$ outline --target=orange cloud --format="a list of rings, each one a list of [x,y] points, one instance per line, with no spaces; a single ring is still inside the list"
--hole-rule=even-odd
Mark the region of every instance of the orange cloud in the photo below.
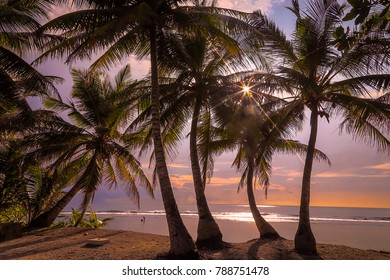
[[[302,177],[302,172],[300,171],[291,171],[289,172],[285,173],[287,174],[278,174],[279,176],[283,176],[293,178],[300,177],[298,178]]]
[[[347,177],[362,178],[385,178],[390,177],[390,174],[364,174],[349,172],[322,172],[324,173],[319,173],[314,175],[313,177],[322,178],[339,178],[343,177],[343,178]]]
[[[270,190],[286,191],[287,190],[286,186],[280,185],[271,184],[268,188]]]
[[[168,164],[168,167],[170,168],[185,169],[189,169],[190,167],[188,162],[188,164],[176,163],[172,163]]]
[[[213,177],[210,182],[207,183],[207,187],[218,187],[232,185],[238,185],[239,181],[240,181],[240,177],[225,178],[219,177]],[[170,177],[171,182],[173,186],[180,188],[183,187],[187,187],[184,185],[189,184],[193,184],[193,179],[192,175],[188,174],[172,174]]]
[[[213,187],[230,185],[235,184],[233,185],[238,185],[241,179],[240,177],[223,178],[221,177],[213,177],[209,183],[206,185]]]
[[[386,170],[390,170],[390,162],[386,163],[380,164],[378,165],[368,166],[365,168],[370,169],[377,169]]]
[[[186,184],[193,184],[193,179],[192,175],[182,175],[172,174],[170,177],[171,183],[173,187],[180,188],[186,188]]]

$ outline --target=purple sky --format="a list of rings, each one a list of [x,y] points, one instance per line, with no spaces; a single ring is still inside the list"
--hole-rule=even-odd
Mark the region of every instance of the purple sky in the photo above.
[[[315,162],[313,171],[311,205],[324,206],[381,207],[390,208],[390,158],[388,154],[378,154],[375,148],[359,143],[354,142],[350,136],[344,134],[340,135],[338,129],[339,120],[333,118],[330,124],[321,119],[317,147],[328,155],[332,163],[331,167],[324,163]],[[258,204],[281,205],[298,205],[299,201],[304,157],[279,155],[274,158],[273,165],[273,173],[267,201],[261,188],[256,192]],[[206,190],[209,203],[236,203],[243,204],[247,203],[245,190],[237,193],[237,187],[240,176],[231,166],[233,154],[225,154],[216,160],[214,176]],[[194,204],[195,198],[192,181],[189,160],[188,141],[184,141],[173,163],[169,161],[171,180],[174,187],[176,197],[179,204]],[[261,9],[289,34],[294,24],[294,19],[285,7],[290,5],[290,1],[279,0],[275,1],[253,0],[238,1],[220,0],[218,5],[249,12],[254,10]],[[92,207],[97,210],[129,210],[136,209],[135,205],[131,203],[120,189],[108,191],[103,185],[96,195]],[[63,97],[67,96],[71,90],[72,84],[67,66],[57,61],[50,61],[38,67],[44,74],[57,75],[65,78],[66,82],[58,87]],[[131,63],[133,76],[138,78],[147,73],[149,66],[149,60],[137,61],[133,58],[123,59],[123,65],[118,65],[111,70],[113,74],[127,63]],[[161,196],[158,187],[155,192],[156,199],[152,200],[141,190],[141,209],[162,208]],[[308,126],[302,131],[296,135],[296,139],[306,144],[308,140]],[[61,14],[68,9],[63,8],[56,11],[55,15]],[[74,66],[86,67],[88,63],[82,63]],[[69,206],[78,207],[78,203],[74,202]],[[147,168],[147,159],[141,159]]]

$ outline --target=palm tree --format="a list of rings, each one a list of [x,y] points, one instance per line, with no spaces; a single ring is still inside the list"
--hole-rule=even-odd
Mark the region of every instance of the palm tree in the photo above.
[[[168,59],[161,62],[160,72],[166,82],[163,87],[161,122],[164,128],[168,125],[170,130],[177,128],[183,128],[189,118],[191,121],[189,137],[191,167],[199,219],[196,244],[198,247],[221,248],[223,245],[222,234],[210,211],[205,194],[206,180],[212,176],[207,176],[208,162],[199,157],[198,144],[198,129],[206,124],[203,119],[214,116],[213,108],[227,96],[227,89],[231,84],[235,72],[259,65],[260,60],[258,56],[254,57],[243,51],[243,44],[238,52],[231,53],[228,46],[219,42],[217,37],[208,36],[198,28],[191,34],[181,34],[180,40],[172,43],[171,47],[176,49],[167,54]],[[198,6],[203,6],[207,3],[198,3]],[[202,146],[208,145],[204,142]],[[141,120],[145,117],[141,115]]]
[[[259,105],[255,98],[255,92],[246,89],[243,93],[242,98],[232,106],[233,110],[228,128],[238,147],[238,151],[233,163],[236,168],[242,172],[239,188],[243,188],[246,184],[247,195],[250,209],[261,238],[273,239],[281,237],[276,230],[264,219],[257,207],[254,192],[254,186],[258,180],[261,185],[265,186],[266,192],[269,185],[269,175],[271,172],[271,165],[272,155],[278,146],[288,146],[287,140],[281,139],[281,133],[277,133],[271,141],[266,141],[267,136],[271,132],[266,130],[271,130],[264,124],[271,124],[266,117],[262,110],[267,110],[267,116],[271,115],[271,110],[266,109],[266,104]]]
[[[44,30],[51,31],[64,31],[62,34],[66,39],[43,56],[68,55],[67,62],[77,58],[86,58],[94,51],[105,51],[92,66],[97,67],[107,67],[123,57],[132,53],[140,57],[150,56],[151,66],[151,89],[150,96],[152,107],[152,132],[156,167],[168,225],[171,246],[170,253],[177,256],[195,253],[195,246],[181,219],[173,193],[165,158],[160,125],[160,95],[158,65],[162,57],[163,50],[169,52],[172,40],[176,40],[178,31],[190,30],[195,26],[202,27],[205,32],[215,34],[226,43],[230,43],[232,52],[238,49],[234,47],[234,40],[223,32],[229,29],[237,33],[238,29],[232,26],[244,25],[243,21],[238,19],[243,17],[242,13],[224,9],[222,15],[218,15],[215,8],[206,9],[183,6],[187,1],[160,0],[138,1],[85,1],[79,0],[77,4],[90,4],[90,8],[58,17],[44,26]]]
[[[266,41],[264,49],[270,56],[276,58],[270,64],[270,72],[256,75],[265,88],[271,88],[276,92],[288,92],[289,109],[286,113],[286,117],[293,115],[304,119],[304,110],[310,111],[310,134],[303,174],[298,230],[295,236],[295,249],[300,252],[311,253],[316,253],[316,242],[310,226],[309,206],[310,202],[310,184],[318,127],[318,117],[325,117],[329,122],[331,117],[338,116],[343,118],[340,128],[352,134],[355,138],[371,143],[376,143],[380,150],[389,150],[390,143],[383,133],[389,130],[390,105],[388,96],[381,97],[376,99],[371,97],[370,90],[374,89],[379,91],[388,89],[390,85],[390,77],[388,73],[389,58],[387,37],[382,37],[378,34],[369,34],[353,43],[348,50],[344,52],[336,49],[333,44],[333,34],[341,24],[344,8],[335,1],[310,0],[305,10],[301,10],[298,1],[293,0],[290,9],[296,17],[296,27],[291,39],[287,39],[285,35],[269,20],[258,11],[257,18],[254,24],[264,36]]]
[[[229,102],[225,102],[224,106],[230,111],[230,114],[226,114],[224,109],[218,111],[224,119],[223,126],[227,132],[225,136],[225,148],[233,149],[235,146],[238,150],[233,164],[242,174],[238,189],[246,187],[249,205],[261,238],[267,238],[272,239],[280,237],[276,230],[263,218],[256,204],[254,193],[254,188],[256,182],[265,187],[265,193],[267,197],[267,190],[270,183],[271,166],[272,158],[275,153],[291,153],[289,154],[303,153],[307,150],[307,146],[296,141],[288,139],[293,131],[301,127],[301,120],[290,114],[288,119],[285,116],[287,106],[284,100],[259,92],[255,89],[260,83],[250,85],[250,77],[243,82],[237,87]],[[326,155],[315,149],[315,157],[319,160],[325,160],[330,164]]]
[[[206,125],[200,121],[207,115],[212,116],[213,106],[226,96],[226,85],[231,83],[231,72],[247,66],[249,63],[242,54],[231,54],[224,45],[219,44],[217,38],[206,37],[199,31],[189,35],[183,35],[177,47],[178,49],[167,62],[163,62],[162,73],[167,73],[174,81],[167,85],[167,89],[170,93],[169,104],[162,114],[161,118],[164,123],[175,123],[175,127],[181,126],[171,119],[177,119],[178,111],[183,112],[187,117],[181,120],[187,122],[188,117],[191,121],[189,137],[191,167],[199,218],[197,232],[197,239],[196,243],[198,247],[218,248],[223,247],[222,234],[210,211],[205,194],[205,190],[207,177],[205,173],[205,161],[199,159],[198,142],[198,127]],[[201,162],[203,166],[202,171]]]
[[[30,227],[45,227],[50,225],[58,215],[77,193],[82,190],[84,194],[82,204],[83,215],[98,187],[103,183],[123,187],[127,195],[136,202],[139,208],[139,193],[137,187],[137,181],[146,189],[149,194],[153,196],[153,189],[142,169],[141,165],[131,152],[134,146],[131,136],[123,135],[123,131],[130,120],[135,108],[138,96],[137,89],[142,83],[130,80],[130,69],[127,65],[115,76],[115,85],[112,85],[108,78],[103,79],[101,73],[72,70],[74,82],[72,97],[75,101],[67,104],[61,100],[53,98],[46,98],[45,105],[59,112],[68,112],[68,116],[73,122],[69,123],[59,117],[53,121],[52,126],[44,127],[40,129],[37,134],[27,137],[26,144],[30,150],[25,156],[26,158],[33,157],[49,162],[49,168],[57,173],[52,184],[59,184],[66,178],[74,182],[72,187],[54,206],[31,221]]]

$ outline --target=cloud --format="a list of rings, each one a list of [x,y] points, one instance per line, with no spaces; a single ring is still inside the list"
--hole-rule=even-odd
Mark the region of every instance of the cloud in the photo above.
[[[390,177],[390,174],[367,174],[348,172],[322,172],[324,173],[319,173],[314,175],[313,177],[320,178],[345,178],[349,177],[356,178],[386,178]]]
[[[193,185],[193,178],[191,174],[172,174],[171,173],[170,178],[172,185],[173,186],[179,189],[192,187]],[[218,187],[231,186],[233,185],[237,187],[240,181],[240,177],[223,178],[221,177],[213,177],[210,182],[207,182],[207,188]]]
[[[189,167],[189,163],[169,163],[168,166],[170,168],[185,169],[189,169],[190,165]]]
[[[206,185],[213,187],[223,186],[230,185],[238,185],[240,181],[241,178],[239,177],[224,178],[220,177],[213,177],[209,183]]]
[[[133,77],[139,79],[145,76],[149,73],[150,65],[150,60],[146,59],[139,60],[139,59],[132,55],[127,62],[128,63],[130,63],[131,67],[131,72]]]
[[[265,13],[269,13],[270,12],[273,5],[278,4],[285,2],[284,0],[265,0],[261,1],[257,0],[222,0],[218,1],[218,6],[225,8],[239,10],[239,11],[248,12],[252,12],[256,10],[261,10]]]
[[[290,171],[288,172],[284,175],[279,175],[281,176],[285,176],[291,178],[302,177],[302,171]]]
[[[283,167],[279,167],[273,167],[272,177],[288,177],[288,179],[299,178],[303,177],[302,176],[302,171],[294,170],[290,170]]]
[[[365,167],[365,168],[370,169],[375,169],[386,170],[390,170],[390,162],[385,163],[376,165],[374,165]]]
[[[192,175],[187,175],[171,174],[170,178],[172,186],[179,189],[187,189],[190,184],[194,184],[193,183]]]
[[[285,191],[287,190],[286,186],[280,185],[272,184],[267,188],[270,190]]]

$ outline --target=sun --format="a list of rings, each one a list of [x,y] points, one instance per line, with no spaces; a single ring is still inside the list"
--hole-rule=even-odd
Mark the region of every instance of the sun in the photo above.
[[[239,92],[242,96],[242,97],[246,96],[247,97],[252,97],[253,92],[252,91],[252,87],[249,83],[242,81],[241,80],[239,87],[240,88]]]
[[[243,92],[247,94],[250,92],[250,88],[248,86],[244,86],[243,88]]]

